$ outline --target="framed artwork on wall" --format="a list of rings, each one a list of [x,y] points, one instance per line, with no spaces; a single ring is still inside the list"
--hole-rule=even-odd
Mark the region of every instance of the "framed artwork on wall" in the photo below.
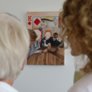
[[[60,28],[59,30],[58,21],[58,16],[59,12],[27,12],[27,27],[29,31],[30,37],[30,50],[29,52],[27,64],[30,65],[64,65],[64,43],[62,39],[61,32]]]

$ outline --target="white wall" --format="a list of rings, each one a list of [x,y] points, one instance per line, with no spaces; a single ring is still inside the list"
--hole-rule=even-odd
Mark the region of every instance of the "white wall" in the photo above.
[[[65,65],[63,66],[26,66],[22,73],[19,77],[15,82],[14,87],[18,89],[21,92],[67,92],[68,88],[72,85],[73,81],[74,66],[73,65],[73,58],[66,49],[65,54]],[[61,7],[62,9],[62,7],[64,0],[0,0],[0,11],[10,12],[11,13],[15,15],[21,19],[25,24],[26,21],[26,12],[29,11],[58,11]]]
[[[61,7],[64,1],[65,0],[0,0],[0,11],[10,12],[10,13],[14,14],[22,20],[24,21],[22,22],[25,22],[26,14],[27,11],[56,11],[61,10],[59,9],[63,7]]]
[[[71,86],[73,83],[73,77],[74,69],[73,62],[74,58],[69,54],[68,50],[64,52],[66,53],[65,57],[65,65],[63,66],[26,66],[22,73],[17,80],[14,85],[20,92],[67,92],[67,91]]]

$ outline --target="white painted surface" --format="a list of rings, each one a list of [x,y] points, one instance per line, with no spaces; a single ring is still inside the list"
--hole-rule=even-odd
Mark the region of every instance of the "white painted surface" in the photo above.
[[[70,55],[68,50],[66,51],[65,52],[65,65],[63,66],[26,66],[22,73],[19,77],[15,82],[14,87],[18,89],[19,91],[20,92],[67,92],[67,91],[72,84],[73,82],[73,76],[74,70],[73,57]],[[15,15],[21,19],[24,23],[25,25],[26,23],[26,12],[29,11],[57,11],[61,9],[59,8],[63,8],[62,7],[64,0],[0,0],[0,11],[5,12],[9,12]]]

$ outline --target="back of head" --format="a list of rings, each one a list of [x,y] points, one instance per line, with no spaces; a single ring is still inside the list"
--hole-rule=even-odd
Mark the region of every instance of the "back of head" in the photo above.
[[[92,52],[92,46],[90,42],[92,41],[90,41],[92,38],[92,1],[90,0],[66,0],[65,4],[64,2],[63,15],[63,21],[65,26],[67,30],[66,33],[69,35],[72,33],[78,36],[79,37],[83,38],[84,40],[84,41],[88,47],[88,50],[89,48]]]
[[[17,76],[21,70],[23,64],[25,59],[26,59],[29,47],[29,36],[27,30],[25,28],[16,17],[10,14],[4,13],[0,13],[0,80],[14,80]]]
[[[62,20],[63,18],[63,23],[66,29],[66,34],[68,37],[69,42],[73,40],[75,39],[77,45],[78,43],[79,45],[79,47],[75,47],[77,48],[75,49],[80,48],[80,50],[82,50],[81,54],[86,54],[89,58],[92,61],[92,0],[66,0],[64,4],[63,11]],[[91,63],[91,69],[92,67],[92,62]],[[74,35],[74,39],[73,38]]]

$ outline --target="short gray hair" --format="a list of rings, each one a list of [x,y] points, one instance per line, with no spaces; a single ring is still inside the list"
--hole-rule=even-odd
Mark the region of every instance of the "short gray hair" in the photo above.
[[[26,29],[18,19],[12,15],[7,13],[0,13],[0,80],[15,80],[15,79],[20,72],[23,64],[25,60],[27,57],[28,52],[29,48],[29,35],[27,30]]]

